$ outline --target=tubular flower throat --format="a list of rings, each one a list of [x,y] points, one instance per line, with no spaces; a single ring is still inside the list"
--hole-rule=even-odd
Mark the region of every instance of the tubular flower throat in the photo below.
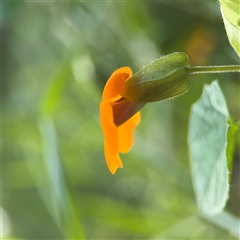
[[[133,144],[133,134],[135,127],[139,124],[140,120],[140,110],[146,103],[131,100],[123,97],[125,93],[125,83],[132,75],[132,70],[128,67],[122,67],[113,72],[106,84],[103,91],[102,97],[102,101],[100,104],[100,117],[104,138],[104,151],[106,162],[110,172],[115,175],[116,170],[123,167],[122,162],[119,156],[119,153],[127,153],[131,148]]]

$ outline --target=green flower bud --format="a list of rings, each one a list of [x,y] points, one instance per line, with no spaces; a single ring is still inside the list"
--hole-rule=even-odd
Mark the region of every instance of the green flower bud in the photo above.
[[[168,55],[156,60],[144,67],[135,74],[125,82],[125,92],[124,97],[140,102],[152,102],[175,97],[185,93],[189,89],[190,85],[188,67],[188,59],[186,54],[178,52]]]

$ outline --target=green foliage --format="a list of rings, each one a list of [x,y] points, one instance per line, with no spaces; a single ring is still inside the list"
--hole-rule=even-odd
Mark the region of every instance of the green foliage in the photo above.
[[[187,92],[190,86],[189,75],[187,67],[188,67],[188,59],[185,53],[174,53],[173,54],[167,55],[156,60],[144,67],[135,74],[125,83],[125,87],[126,91],[125,97],[141,102],[152,102],[175,97]]]
[[[209,214],[215,214],[220,212],[225,206],[228,196],[228,191],[229,187],[228,182],[228,174],[226,152],[228,123],[229,115],[225,99],[216,80],[210,86],[205,86],[201,98],[191,107],[191,114],[189,122],[189,126],[188,141],[192,172],[192,179],[199,210],[204,213]]]
[[[221,11],[223,20],[225,25],[225,27],[228,37],[229,41],[234,49],[240,58],[240,2],[237,0],[231,0],[227,1],[223,0],[220,0]]]

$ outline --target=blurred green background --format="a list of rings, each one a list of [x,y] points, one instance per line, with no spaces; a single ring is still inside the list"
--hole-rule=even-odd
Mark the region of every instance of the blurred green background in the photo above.
[[[235,120],[239,121],[239,74],[235,73],[228,74],[196,75],[191,76],[192,85],[188,93],[176,99],[147,104],[142,110],[142,120],[135,132],[135,143],[133,148],[128,154],[122,155],[124,167],[112,176],[106,166],[103,151],[103,138],[99,120],[99,104],[103,87],[108,78],[115,69],[124,66],[130,66],[134,72],[158,57],[177,51],[184,51],[189,57],[190,65],[210,65],[239,64],[239,58],[229,44],[221,17],[218,1],[107,1],[66,1],[62,2],[46,1],[6,1],[1,3],[2,11],[2,92],[3,108],[2,125],[3,134],[1,181],[1,191],[2,238],[7,239],[215,239],[237,239],[236,234],[198,213],[191,183],[187,144],[187,130],[190,107],[201,95],[203,85],[217,79],[226,98],[230,113]],[[239,217],[239,140],[235,150],[235,158],[229,200],[225,211]],[[227,216],[221,220],[227,224]]]

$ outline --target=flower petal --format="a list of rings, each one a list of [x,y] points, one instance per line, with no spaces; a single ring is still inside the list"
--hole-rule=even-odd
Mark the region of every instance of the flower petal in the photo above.
[[[102,97],[102,101],[105,101],[118,96],[120,95],[122,96],[125,92],[124,82],[130,77],[132,76],[132,70],[128,67],[122,67],[113,72],[112,74],[106,83],[106,84],[103,91]]]
[[[140,115],[139,111],[146,103],[138,102],[124,98],[123,96],[125,92],[125,87],[124,83],[132,76],[132,70],[128,67],[122,67],[117,70],[111,75],[106,84],[103,91],[102,100],[100,104],[100,116],[104,138],[104,150],[106,162],[110,172],[115,175],[116,170],[123,167],[122,162],[120,158],[118,153],[121,152],[125,153],[129,151],[133,144],[133,131],[140,121]]]
[[[109,148],[104,144],[104,150],[106,162],[109,170],[112,174],[116,174],[115,173],[118,168],[122,168],[123,167],[122,162],[120,158],[118,153],[116,154],[112,154],[109,152]]]
[[[105,141],[105,148],[107,148],[109,153],[112,154],[117,154],[118,152],[118,130],[113,120],[113,114],[112,107],[109,101],[105,101],[107,102],[101,102],[100,105],[100,118],[102,126],[102,129]]]
[[[118,143],[119,147],[119,152],[124,153],[128,152],[131,148],[133,145],[134,138],[133,135],[134,130],[136,127],[140,122],[140,112],[138,112],[127,121],[125,123],[118,127],[118,135],[119,139]]]

